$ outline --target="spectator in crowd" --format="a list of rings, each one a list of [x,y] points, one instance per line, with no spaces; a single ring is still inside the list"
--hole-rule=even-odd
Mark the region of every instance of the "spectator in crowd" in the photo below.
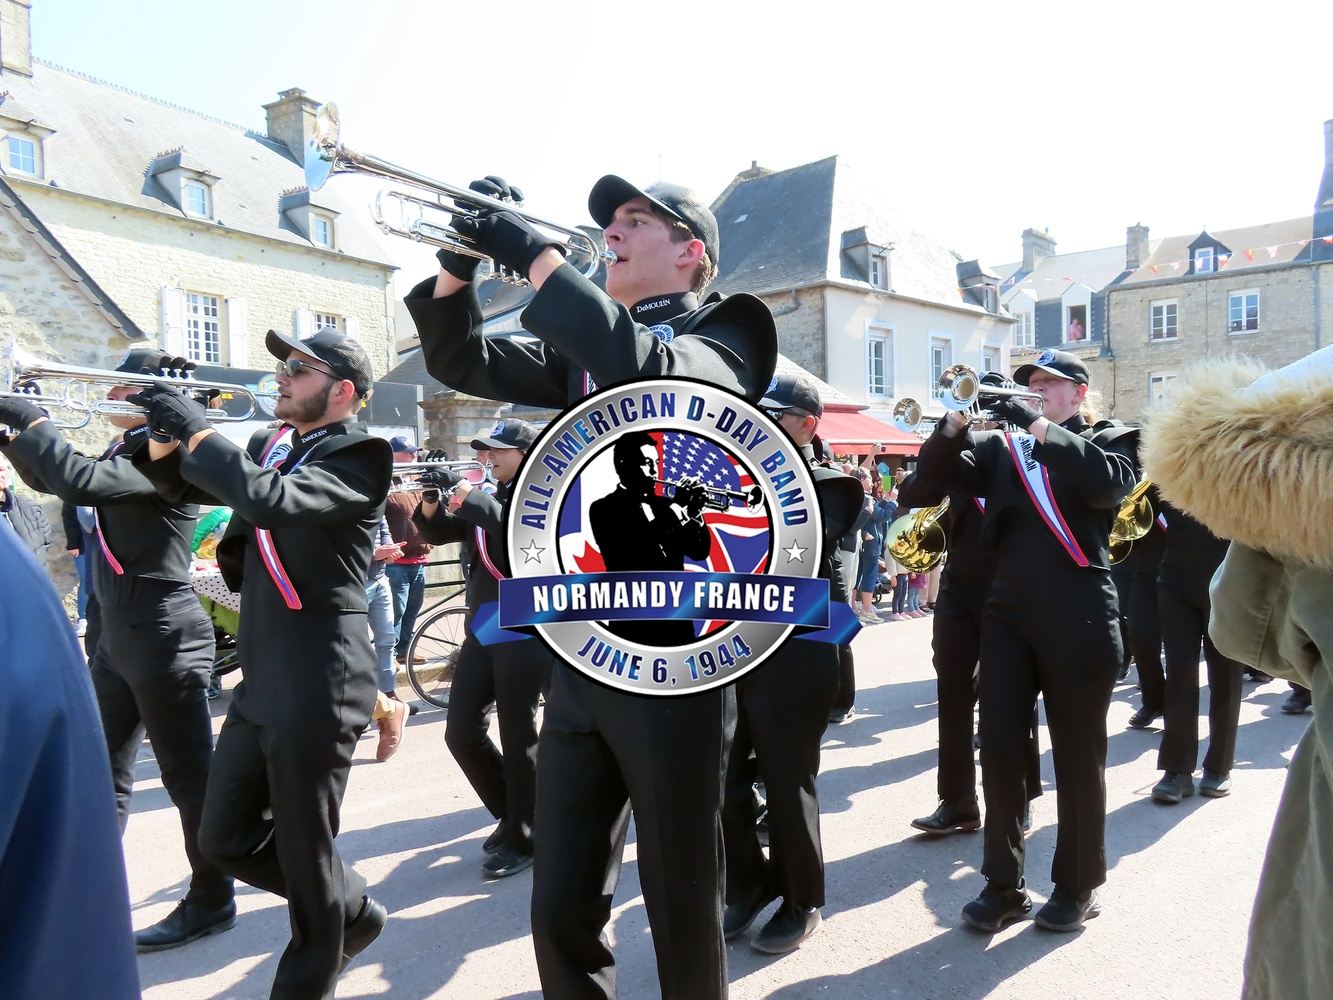
[[[12,488],[13,470],[6,458],[0,457],[0,530],[11,528],[42,563],[52,543],[50,526],[40,506],[29,498],[18,495]]]
[[[420,497],[413,493],[393,491],[389,494],[385,514],[392,540],[401,546],[401,555],[387,564],[386,571],[392,598],[393,617],[396,634],[395,656],[398,664],[405,664],[417,617],[423,604],[426,581],[425,571],[432,546],[425,542],[418,527],[412,523],[412,516]],[[418,448],[406,436],[396,436],[390,440],[395,465],[417,461]]]
[[[381,733],[376,759],[383,763],[397,750],[409,707],[396,697],[396,674],[392,657],[397,636],[394,627],[392,598],[386,572],[386,564],[401,554],[401,545],[392,539],[386,518],[381,518],[366,587],[369,626],[376,655],[379,692],[390,700],[386,714],[371,713]],[[378,708],[383,699],[376,699]]]
[[[90,603],[95,600],[92,582],[92,547],[95,543],[95,516],[93,508],[88,506],[77,506],[66,502],[62,504],[62,525],[65,533],[67,550],[75,560],[77,579],[76,618],[76,634],[83,638],[87,632]]]

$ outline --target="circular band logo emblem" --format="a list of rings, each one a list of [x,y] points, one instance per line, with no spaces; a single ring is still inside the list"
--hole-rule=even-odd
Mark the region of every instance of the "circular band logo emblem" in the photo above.
[[[818,576],[823,530],[812,477],[799,450],[766,414],[739,396],[702,382],[667,377],[626,384],[591,395],[550,424],[530,450],[515,484],[508,516],[508,555],[514,578],[500,581],[499,627],[532,627],[565,662],[601,683],[648,695],[688,694],[729,683],[760,664],[800,626],[828,627],[828,583]]]

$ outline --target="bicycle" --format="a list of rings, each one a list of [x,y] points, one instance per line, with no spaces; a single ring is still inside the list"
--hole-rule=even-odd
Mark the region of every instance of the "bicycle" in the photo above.
[[[409,683],[418,696],[427,703],[440,708],[448,708],[448,694],[465,634],[464,623],[469,609],[464,605],[454,604],[441,606],[444,602],[439,602],[415,630],[406,653],[406,672]]]

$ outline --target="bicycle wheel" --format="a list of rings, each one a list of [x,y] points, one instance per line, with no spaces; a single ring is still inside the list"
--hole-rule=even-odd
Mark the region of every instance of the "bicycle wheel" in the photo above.
[[[464,606],[443,607],[429,616],[416,630],[408,646],[406,657],[406,671],[411,688],[426,702],[441,708],[448,707],[448,693],[465,633],[464,626],[467,610]]]

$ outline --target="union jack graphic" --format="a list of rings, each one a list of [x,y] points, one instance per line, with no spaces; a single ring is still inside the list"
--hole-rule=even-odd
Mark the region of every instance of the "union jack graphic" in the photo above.
[[[726,511],[706,508],[702,516],[710,534],[710,552],[705,561],[684,559],[684,569],[689,572],[764,573],[769,561],[771,538],[767,507],[748,508],[738,499]],[[586,466],[564,497],[558,517],[558,534],[561,563],[567,573],[592,573],[606,570],[589,526],[588,509],[592,502],[611,492],[618,483],[612,457],[612,447],[607,447]],[[700,478],[709,488],[743,492],[756,484],[746,467],[712,441],[691,434],[676,432],[649,432],[657,447],[660,479],[675,482],[687,477]],[[722,621],[693,622],[697,636],[704,636],[729,623]],[[670,488],[658,486],[659,495],[670,495]]]

